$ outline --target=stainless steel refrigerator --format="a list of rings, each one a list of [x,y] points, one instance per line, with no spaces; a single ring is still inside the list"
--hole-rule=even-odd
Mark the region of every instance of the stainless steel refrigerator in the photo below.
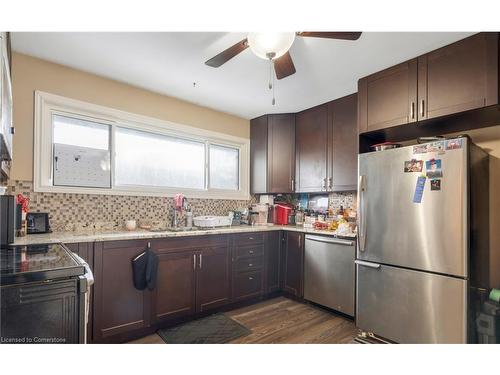
[[[358,208],[359,212],[358,245],[356,260],[356,324],[360,329],[399,343],[462,343],[473,341],[474,313],[471,307],[471,290],[488,287],[489,234],[488,229],[488,154],[464,137],[455,139],[368,153],[359,155]]]

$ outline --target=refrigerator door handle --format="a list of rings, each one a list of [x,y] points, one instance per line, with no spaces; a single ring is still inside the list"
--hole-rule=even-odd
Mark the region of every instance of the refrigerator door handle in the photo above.
[[[359,249],[361,252],[365,252],[366,234],[366,199],[365,195],[366,185],[366,177],[363,175],[359,175],[359,188],[358,186],[359,193],[358,197],[359,217],[359,221],[358,225],[359,231]]]
[[[378,269],[382,266],[380,264],[363,261],[359,260],[355,260],[355,264],[362,266],[364,266],[370,268]]]

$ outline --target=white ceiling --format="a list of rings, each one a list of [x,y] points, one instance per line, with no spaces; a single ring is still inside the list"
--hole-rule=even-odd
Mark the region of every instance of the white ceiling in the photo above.
[[[203,32],[116,33],[34,32],[14,32],[12,36],[12,47],[16,51],[86,71],[163,94],[172,96],[249,119],[267,113],[296,112],[332,100],[357,91],[357,80],[364,76],[448,44],[472,34],[465,32],[364,32],[358,41],[347,41],[312,38],[297,38],[290,50],[297,72],[293,75],[276,82],[276,106],[271,106],[271,94],[267,87],[269,75],[269,63],[257,57],[248,49],[219,68],[212,68],[205,65],[205,61],[245,37],[246,33]]]

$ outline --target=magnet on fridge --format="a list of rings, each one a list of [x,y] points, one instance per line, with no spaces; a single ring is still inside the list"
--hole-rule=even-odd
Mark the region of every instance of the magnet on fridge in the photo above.
[[[419,176],[417,179],[415,190],[413,198],[413,203],[421,203],[423,196],[424,189],[426,180],[426,176]]]
[[[430,182],[430,190],[433,191],[437,191],[441,190],[441,180],[439,179],[431,179]]]
[[[426,176],[429,178],[438,178],[443,176],[441,163],[441,159],[431,159],[426,161]]]
[[[428,150],[428,144],[421,144],[413,146],[413,154],[422,154],[427,152]]]
[[[461,149],[462,147],[463,139],[461,138],[457,138],[459,139],[454,139],[446,140],[446,150],[448,150]]]
[[[445,146],[443,141],[435,141],[437,142],[433,142],[428,145],[427,152],[436,152],[440,154],[444,153],[445,151]]]
[[[419,160],[413,159],[412,160],[404,162],[404,171],[405,173],[416,172],[422,172],[423,166],[423,160]]]

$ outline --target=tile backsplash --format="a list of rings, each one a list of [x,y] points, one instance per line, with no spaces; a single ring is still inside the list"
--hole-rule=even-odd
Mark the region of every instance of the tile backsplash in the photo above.
[[[121,229],[126,220],[136,219],[140,222],[148,222],[162,227],[170,224],[172,218],[173,202],[173,197],[133,196],[63,193],[41,193],[33,191],[33,185],[31,181],[10,181],[9,194],[16,194],[21,193],[29,198],[29,209],[33,212],[48,212],[51,225],[53,231],[73,231],[87,228],[92,229],[104,230]],[[238,200],[193,199],[188,199],[189,206],[195,215],[227,215],[228,211],[243,207],[247,207],[252,201]]]
[[[48,212],[52,229],[54,231],[105,230],[112,230],[121,229],[125,220],[136,219],[140,222],[147,222],[157,226],[167,226],[172,220],[173,198],[159,197],[108,195],[64,193],[41,193],[33,191],[33,183],[29,181],[10,181],[9,188],[9,194],[16,194],[21,193],[30,198],[29,209],[33,212]],[[189,205],[195,216],[202,215],[226,215],[229,211],[248,206],[256,200],[233,200],[199,199],[188,199]],[[356,201],[355,191],[345,193],[330,193],[329,202],[330,207],[337,209],[341,206],[355,209]]]

